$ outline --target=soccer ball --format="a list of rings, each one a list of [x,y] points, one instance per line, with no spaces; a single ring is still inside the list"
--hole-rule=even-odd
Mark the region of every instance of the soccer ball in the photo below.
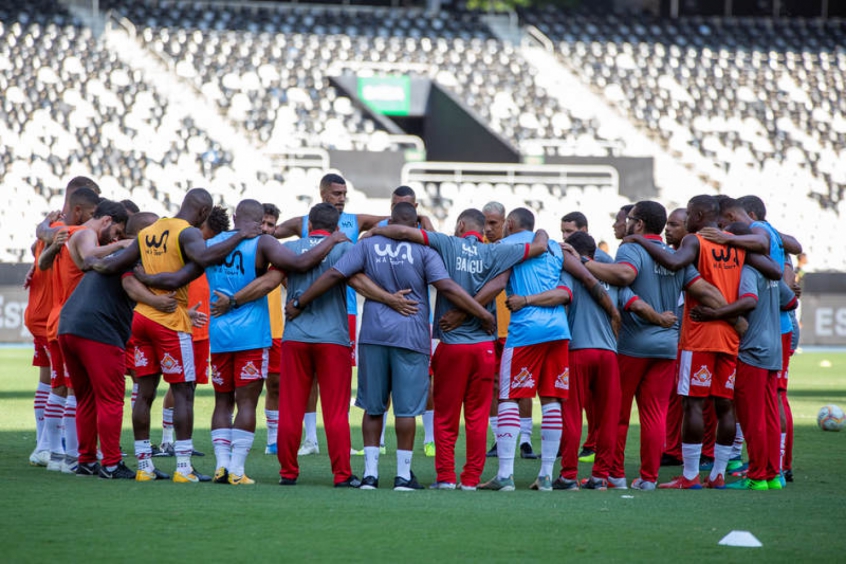
[[[829,404],[821,408],[818,413],[817,420],[818,426],[825,431],[839,431],[846,426],[846,416],[841,408],[833,404]]]

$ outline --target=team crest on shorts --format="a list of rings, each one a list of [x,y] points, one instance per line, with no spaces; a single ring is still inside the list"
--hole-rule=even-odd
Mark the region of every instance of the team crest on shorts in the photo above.
[[[182,372],[182,368],[178,360],[172,357],[169,353],[165,353],[160,363],[162,373],[167,374],[179,374]]]
[[[706,365],[701,365],[700,369],[691,375],[691,385],[695,386],[704,387],[710,387],[711,381],[712,376]]]
[[[239,377],[243,380],[255,380],[261,378],[261,374],[252,361],[249,361],[243,366]]]
[[[148,360],[142,350],[138,347],[134,347],[134,361],[135,367],[146,367],[148,364]]]
[[[556,376],[555,381],[554,387],[557,389],[569,390],[569,366],[562,373]]]
[[[224,385],[224,380],[217,366],[213,365],[211,369],[211,379],[213,383],[220,386]]]
[[[532,374],[528,371],[527,367],[522,367],[521,371],[516,375],[512,377],[512,383],[511,388],[531,388],[535,387],[535,381]]]
[[[728,378],[726,384],[726,389],[733,390],[735,389],[736,373],[736,371],[733,371],[731,375]]]

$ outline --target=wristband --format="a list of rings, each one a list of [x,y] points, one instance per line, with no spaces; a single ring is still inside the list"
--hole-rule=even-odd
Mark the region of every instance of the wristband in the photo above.
[[[579,257],[582,264],[586,264],[592,260],[590,257],[583,255]]]

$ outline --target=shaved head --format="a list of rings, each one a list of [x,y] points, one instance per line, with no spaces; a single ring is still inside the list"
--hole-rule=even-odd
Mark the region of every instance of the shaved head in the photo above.
[[[139,212],[132,215],[127,221],[125,232],[127,238],[132,238],[137,236],[138,232],[151,225],[160,218],[159,216],[151,212]]]

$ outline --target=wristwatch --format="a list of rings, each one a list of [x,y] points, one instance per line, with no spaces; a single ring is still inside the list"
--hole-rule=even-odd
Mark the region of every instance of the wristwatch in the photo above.
[[[294,298],[292,302],[293,307],[294,307],[297,309],[303,309],[300,305],[299,298]]]
[[[232,309],[236,309],[240,306],[239,305],[234,295],[230,297],[230,308]]]

